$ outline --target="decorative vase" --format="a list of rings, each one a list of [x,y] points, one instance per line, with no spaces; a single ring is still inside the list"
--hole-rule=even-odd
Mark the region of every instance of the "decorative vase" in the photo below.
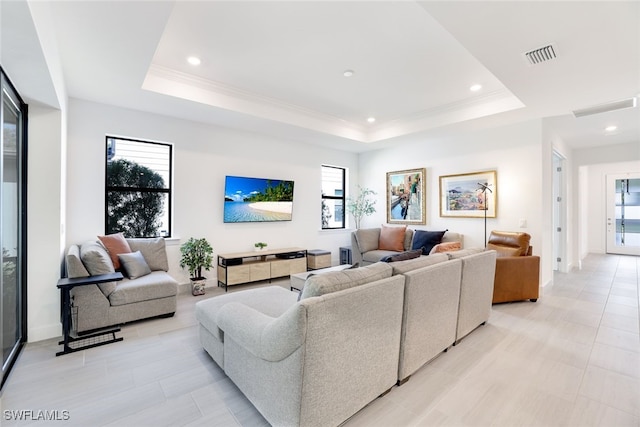
[[[205,293],[206,278],[197,278],[193,279],[192,277],[191,282],[192,294],[193,296],[204,295]]]

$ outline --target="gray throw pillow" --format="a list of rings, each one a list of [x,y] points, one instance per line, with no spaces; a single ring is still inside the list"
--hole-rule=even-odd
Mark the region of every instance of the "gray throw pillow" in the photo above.
[[[141,252],[150,269],[153,271],[163,271],[167,272],[169,269],[168,261],[166,251],[166,244],[164,238],[160,237],[155,238],[128,238],[127,241],[128,242],[132,252],[137,251]]]
[[[105,248],[101,244],[96,241],[89,241],[82,244],[80,248],[80,254],[82,262],[88,272],[91,276],[107,274],[116,272],[111,259]],[[114,282],[99,283],[98,286],[105,296],[108,297],[116,288],[116,283]]]
[[[123,267],[126,274],[129,279],[134,279],[150,274],[151,270],[145,259],[140,251],[136,251],[131,253],[118,255],[120,262]]]

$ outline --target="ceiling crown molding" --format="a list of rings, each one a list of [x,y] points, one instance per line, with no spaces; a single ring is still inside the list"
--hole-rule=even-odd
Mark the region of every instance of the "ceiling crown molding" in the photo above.
[[[367,139],[365,130],[363,126],[359,126],[337,117],[322,113],[266,96],[261,95],[165,67],[153,63],[149,69],[142,85],[143,89],[196,102],[284,123],[362,142]]]
[[[152,63],[142,85],[143,89],[220,108],[316,131],[365,143],[371,143],[450,124],[482,117],[524,107],[524,104],[506,89],[498,90],[482,95],[425,110],[369,127],[362,126],[337,117],[217,82]]]

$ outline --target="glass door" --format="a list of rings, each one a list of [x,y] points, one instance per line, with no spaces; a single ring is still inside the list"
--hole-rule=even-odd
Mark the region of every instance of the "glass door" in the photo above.
[[[607,253],[633,255],[640,255],[640,173],[607,175]]]
[[[2,178],[2,185],[0,189],[0,200],[1,204],[0,217],[2,252],[2,261],[0,281],[0,326],[2,353],[2,374],[0,386],[4,383],[8,373],[22,345],[26,340],[26,324],[24,262],[26,250],[24,246],[25,195],[24,190],[25,177],[24,158],[25,148],[26,108],[0,68],[1,82],[0,122],[2,123],[0,162],[0,174]]]

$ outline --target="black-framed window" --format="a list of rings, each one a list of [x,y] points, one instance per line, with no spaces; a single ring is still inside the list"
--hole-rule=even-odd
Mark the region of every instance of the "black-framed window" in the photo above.
[[[322,200],[321,207],[322,229],[341,229],[345,228],[345,193],[346,169],[341,167],[334,166],[322,165]]]
[[[105,219],[105,234],[121,232],[127,237],[171,237],[172,169],[172,144],[139,140],[119,137],[106,136]]]

